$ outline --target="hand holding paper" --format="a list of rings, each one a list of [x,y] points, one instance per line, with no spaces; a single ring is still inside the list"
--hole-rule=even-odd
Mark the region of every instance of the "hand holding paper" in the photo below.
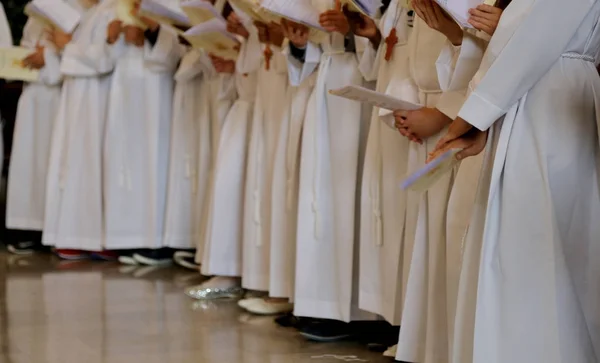
[[[497,7],[490,5],[486,4],[482,4],[477,6],[477,8],[471,9],[469,11],[470,16],[468,22],[476,29],[482,31],[486,33],[491,36],[493,36],[498,25],[502,14],[503,10]]]
[[[459,148],[464,150],[456,156],[461,159],[479,154],[485,147],[487,139],[487,131],[483,132],[478,130],[461,118],[458,118],[453,121],[448,130],[447,134],[440,139],[433,152],[430,153],[429,160],[433,159],[449,150],[453,148]]]
[[[42,68],[44,60],[43,57],[43,48],[38,47],[33,54],[30,48],[16,47],[9,48],[0,48],[0,79],[25,81],[26,82],[34,82],[38,80],[39,76],[39,72],[37,68]]]
[[[44,47],[38,43],[34,52],[30,54],[22,60],[22,66],[26,68],[37,70],[41,69],[45,66]]]
[[[452,149],[445,152],[408,177],[401,183],[401,188],[406,191],[407,189],[418,192],[424,192],[430,188],[444,175],[452,170],[459,162],[456,156],[461,150],[459,149]]]
[[[400,110],[411,111],[418,110],[424,106],[417,104],[392,97],[383,93],[377,92],[364,87],[354,85],[350,85],[339,89],[329,91],[330,94],[341,97],[369,104],[376,107],[389,110]]]

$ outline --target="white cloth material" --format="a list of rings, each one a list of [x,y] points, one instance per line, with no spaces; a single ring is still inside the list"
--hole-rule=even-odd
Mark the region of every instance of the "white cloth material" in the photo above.
[[[446,255],[454,255],[453,246],[446,246],[446,212],[455,173],[451,172],[446,175],[425,193],[408,192],[407,219],[405,234],[405,241],[414,235],[406,292],[402,317],[402,324],[396,356],[396,360],[416,362],[444,362],[447,352]],[[419,90],[419,101],[427,107],[435,107],[441,96],[442,91],[437,77],[436,62],[445,43],[446,39],[442,34],[428,27],[422,19],[415,17],[414,28],[409,41],[410,56],[409,60],[412,78]],[[438,140],[446,131],[442,130],[439,134],[425,140],[423,144],[411,143],[409,147],[409,174],[425,164],[428,153],[432,151]],[[412,219],[416,211],[416,221]]]
[[[197,201],[194,207],[195,235],[197,252],[196,261],[201,264],[203,258],[209,212],[213,195],[215,176],[214,170],[216,166],[221,132],[224,122],[233,103],[237,97],[235,75],[227,74],[216,74],[209,57],[203,57],[206,67],[211,69],[211,73],[205,72],[201,95],[203,104],[208,106],[201,109],[200,123],[209,122],[210,126],[210,135],[204,135],[199,135],[199,140],[197,155],[198,164],[197,169],[199,174],[204,169],[204,144],[206,136],[210,137],[210,152],[209,169],[205,179],[199,175],[197,190],[199,191],[196,195]]]
[[[262,54],[253,46],[258,45],[256,32],[251,32],[250,39],[243,42],[237,62],[235,78],[238,97],[229,111],[222,127],[215,164],[212,187],[207,214],[204,248],[202,255],[202,274],[206,275],[229,276],[242,276],[242,256],[244,187],[249,123],[251,122],[256,90],[257,74]]]
[[[105,123],[108,107],[111,73],[114,67],[114,59],[110,48],[106,43],[106,28],[114,16],[114,0],[105,0],[101,3],[85,12],[81,22],[73,35],[73,39],[64,49],[61,60],[61,68],[64,78],[60,104],[54,124],[47,180],[46,204],[43,243],[61,248],[68,248],[98,251],[103,249],[104,236],[103,232],[102,157]]]
[[[501,362],[526,362],[573,363],[596,362],[600,356],[600,316],[598,312],[600,249],[598,242],[600,230],[596,217],[600,211],[600,197],[598,193],[598,121],[600,81],[595,67],[598,61],[600,4],[596,1],[581,0],[570,2],[567,8],[557,0],[515,1],[505,11],[476,77],[480,82],[458,114],[481,130],[492,127],[497,136],[490,137],[476,207],[465,243],[465,255],[459,294],[468,299],[458,308],[457,333],[461,327],[464,334],[455,334],[457,346],[454,362],[496,363]],[[495,121],[504,114],[504,122]]]
[[[49,161],[50,146],[53,126],[60,101],[62,77],[60,70],[60,58],[53,46],[48,43],[43,23],[31,18],[25,24],[21,46],[29,48],[35,51],[37,44],[44,46],[44,55],[45,65],[40,71],[39,81],[24,85],[18,104],[8,180],[6,223],[8,228],[39,231],[43,230],[46,195],[46,179]]]
[[[453,355],[456,309],[459,297],[458,290],[463,250],[463,240],[473,213],[474,205],[483,159],[483,153],[474,157],[468,158],[462,161],[457,171],[448,204],[446,226],[446,290],[447,312],[448,356],[445,360],[449,362]],[[469,85],[474,86],[472,80],[480,66],[484,52],[489,43],[470,32],[465,32],[461,47],[455,47],[448,40],[437,61],[438,76],[444,92],[437,103],[436,107],[450,118],[455,119],[468,94]]]
[[[163,242],[164,218],[167,188],[170,130],[173,94],[173,73],[182,52],[176,36],[170,29],[161,26],[156,43],[153,47],[147,40],[143,48],[124,43],[123,35],[112,47],[116,62],[112,79],[104,151],[104,196],[106,236],[104,246],[108,249],[159,248],[164,246]]]
[[[247,289],[258,291],[269,291],[271,240],[270,236],[271,220],[272,185],[275,158],[279,133],[284,120],[287,104],[286,99],[288,87],[288,76],[286,59],[279,48],[270,45],[272,54],[268,70],[266,60],[264,56],[257,74],[257,85],[255,102],[249,137],[249,141],[246,171],[244,203],[243,254],[243,261],[242,286]],[[261,44],[258,48],[262,55],[266,46]]]
[[[12,33],[6,15],[3,5],[0,2],[0,47],[9,47],[13,45]],[[3,135],[1,127],[2,119],[0,114],[0,160],[4,160],[4,154]]]
[[[208,185],[211,155],[210,117],[202,117],[204,109],[209,109],[210,78],[213,76],[214,70],[206,54],[199,50],[187,50],[174,77],[176,83],[173,101],[173,114],[171,122],[171,138],[169,156],[169,173],[167,199],[165,215],[164,242],[165,246],[177,249],[189,249],[196,248],[198,227],[201,222],[201,215],[199,214]]]
[[[408,158],[408,140],[400,135],[396,130],[386,126],[381,119],[392,115],[380,116],[380,110],[376,107],[372,112],[367,144],[361,194],[359,308],[380,315],[394,325],[400,325],[404,293],[403,262],[403,242],[405,206],[405,193],[397,185],[406,174]],[[383,37],[388,37],[394,28],[398,38],[389,61],[385,59],[388,47],[387,43],[383,41],[377,50],[369,46],[360,61],[360,68],[366,80],[377,79],[376,91],[387,93],[394,85],[403,81],[408,77],[408,51],[407,44],[410,32],[408,11],[400,6],[399,1],[393,0],[380,22],[379,28]]]
[[[295,296],[295,315],[346,321],[373,318],[370,314],[358,310],[358,266],[355,262],[355,247],[358,243],[355,227],[356,217],[355,212],[361,124],[361,103],[329,95],[328,90],[353,84],[362,85],[362,78],[359,72],[356,54],[344,52],[344,36],[334,32],[322,45],[322,53],[320,59],[317,82],[308,104],[302,138],[299,191]],[[301,69],[295,61],[288,62],[291,75],[308,76],[316,66],[310,53],[318,50],[313,44],[309,43],[306,61]],[[333,2],[325,1],[325,9],[332,7]],[[301,78],[292,80],[291,84],[299,84]]]
[[[293,300],[294,296],[295,282],[297,214],[298,206],[298,191],[301,137],[308,103],[311,94],[316,83],[317,74],[313,73],[298,86],[288,88],[285,117],[280,129],[275,154],[274,169],[271,189],[272,193],[271,208],[271,231],[269,293],[270,297],[288,298]]]

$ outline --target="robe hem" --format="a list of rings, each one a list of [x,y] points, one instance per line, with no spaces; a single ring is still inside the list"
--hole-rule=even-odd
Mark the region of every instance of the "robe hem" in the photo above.
[[[73,237],[67,238],[61,238],[57,235],[51,234],[53,235],[44,234],[42,240],[42,244],[46,246],[52,246],[58,249],[72,249],[93,252],[100,252],[106,250],[102,246],[102,239],[89,239]],[[51,242],[49,241],[57,241],[60,239],[61,243]],[[94,245],[97,247],[88,247],[88,245]]]
[[[163,242],[164,240],[164,246],[175,249],[195,249],[197,244],[193,242],[198,239],[191,236],[189,237],[185,237],[181,238],[175,237],[164,237]]]
[[[44,226],[44,220],[36,221],[30,219],[10,218],[6,218],[6,227],[10,229],[14,229],[30,231],[42,231]]]
[[[105,248],[109,250],[130,249],[143,249],[147,248],[150,249],[158,249],[163,247],[161,243],[148,243],[148,239],[141,237],[125,237],[121,238],[117,237],[106,238]]]
[[[350,311],[347,312],[346,317],[339,313],[339,304],[335,302],[327,302],[310,299],[295,298],[294,316],[307,317],[319,319],[327,319],[347,322],[347,323],[351,321],[350,316]],[[350,310],[350,306],[348,306],[348,310]]]

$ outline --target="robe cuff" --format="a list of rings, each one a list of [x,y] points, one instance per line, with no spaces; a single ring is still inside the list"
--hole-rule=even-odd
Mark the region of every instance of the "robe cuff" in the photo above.
[[[489,101],[480,95],[475,91],[469,96],[458,114],[459,118],[460,117],[478,129],[484,131],[491,127],[494,123],[507,112]]]
[[[39,81],[48,86],[56,86],[60,84],[62,80],[62,75],[60,71],[60,64],[61,62],[60,57],[56,51],[50,48],[46,47],[44,50],[44,58],[45,66],[40,70]]]
[[[381,51],[384,47],[380,46],[377,50],[371,46],[369,46],[364,49],[364,51],[360,57],[358,67],[363,77],[367,81],[376,81],[378,77],[379,65],[380,63]]]

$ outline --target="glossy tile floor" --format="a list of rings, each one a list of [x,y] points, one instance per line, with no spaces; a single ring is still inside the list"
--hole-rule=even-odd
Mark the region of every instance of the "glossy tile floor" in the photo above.
[[[61,263],[51,256],[15,257],[0,251],[0,363],[251,363],[275,363],[392,362],[379,354],[368,352],[365,347],[351,342],[324,344],[307,342],[292,331],[278,326],[269,317],[255,317],[243,314],[234,302],[195,302],[182,293],[184,287],[200,282],[197,274],[173,267],[164,269],[130,268],[108,263],[87,262]]]

